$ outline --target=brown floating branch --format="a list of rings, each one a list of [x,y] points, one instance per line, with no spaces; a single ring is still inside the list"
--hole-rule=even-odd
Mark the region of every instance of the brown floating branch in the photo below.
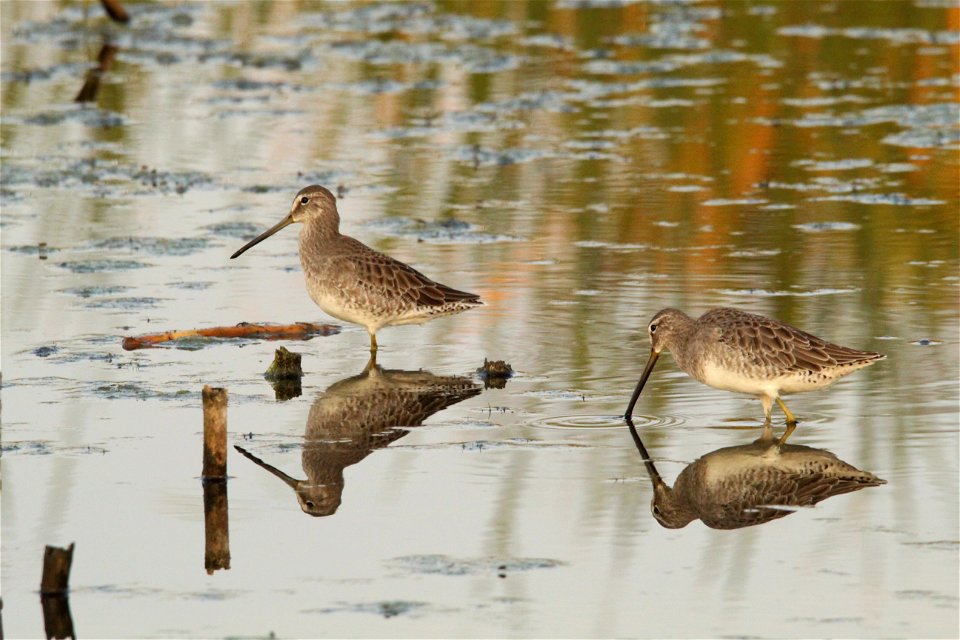
[[[336,325],[300,322],[284,325],[241,323],[235,326],[200,329],[178,330],[140,336],[124,338],[122,345],[124,350],[133,350],[152,347],[165,342],[187,338],[261,338],[270,340],[285,339],[308,339],[318,335],[331,335],[340,332],[340,327]]]
[[[43,570],[41,585],[41,595],[65,594],[68,589],[69,575],[72,563],[72,557],[75,544],[71,543],[69,547],[65,549],[48,545],[45,548]]]
[[[205,385],[202,391],[204,434],[203,461],[203,471],[202,475],[204,481],[226,479],[226,454],[227,390],[223,388],[216,388]]]

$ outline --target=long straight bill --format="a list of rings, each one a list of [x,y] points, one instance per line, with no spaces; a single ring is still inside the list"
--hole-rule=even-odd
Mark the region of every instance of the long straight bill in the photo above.
[[[288,215],[276,225],[255,238],[242,247],[231,256],[231,259],[236,258],[250,248],[261,242],[294,222],[292,216]]]
[[[651,348],[650,356],[639,381],[634,391],[624,415],[625,419],[630,420],[632,416],[633,410],[642,390],[654,367],[660,354]]]
[[[261,459],[242,448],[234,444],[234,448],[243,455],[255,463],[280,479],[286,484],[295,490],[297,489],[297,480],[275,467],[267,463]]]
[[[629,415],[625,417],[629,430],[646,468],[655,489],[659,485],[664,484],[662,479],[646,449],[642,442],[634,424]]]

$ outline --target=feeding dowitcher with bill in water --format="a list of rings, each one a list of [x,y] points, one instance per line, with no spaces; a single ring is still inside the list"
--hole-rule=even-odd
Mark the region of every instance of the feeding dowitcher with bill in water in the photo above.
[[[647,325],[651,346],[650,356],[624,415],[629,418],[644,386],[663,350],[669,350],[680,369],[706,385],[724,390],[755,395],[762,401],[766,419],[770,421],[772,406],[775,401],[784,413],[788,424],[793,425],[797,420],[781,400],[781,395],[815,390],[826,387],[842,377],[884,358],[883,354],[858,350],[834,344],[777,320],[729,308],[712,309],[695,319],[676,309],[667,308],[657,313]]]
[[[376,332],[387,325],[416,324],[438,317],[457,313],[483,304],[478,295],[458,290],[434,281],[408,265],[373,249],[339,231],[340,220],[334,195],[323,186],[311,185],[298,192],[287,216],[277,224],[249,242],[230,257],[236,258],[248,249],[293,223],[303,223],[299,239],[299,255],[310,297],[324,312],[338,319],[365,327],[370,335],[370,351],[377,352]]]

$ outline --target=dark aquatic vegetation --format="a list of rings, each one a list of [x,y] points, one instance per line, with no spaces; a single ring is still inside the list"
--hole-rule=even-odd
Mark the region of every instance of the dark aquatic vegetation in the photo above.
[[[92,273],[114,271],[123,271],[146,268],[151,265],[141,262],[130,260],[118,260],[106,259],[98,260],[94,259],[68,262],[60,262],[57,266],[75,273]]]
[[[487,575],[524,572],[530,570],[554,568],[565,564],[557,560],[546,558],[516,558],[510,557],[470,558],[456,558],[445,555],[432,554],[428,555],[405,556],[394,559],[393,564],[410,572],[420,574],[435,574],[449,576],[478,575]]]

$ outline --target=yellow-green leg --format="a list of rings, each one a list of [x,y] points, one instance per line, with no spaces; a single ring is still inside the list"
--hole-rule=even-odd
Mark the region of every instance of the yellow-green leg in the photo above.
[[[785,431],[781,437],[777,441],[777,445],[781,446],[785,444],[787,440],[796,428],[796,422],[788,422],[787,427]]]
[[[775,398],[777,403],[780,408],[784,413],[786,417],[788,425],[796,425],[796,419],[792,413],[789,410],[781,399],[780,397]]]

